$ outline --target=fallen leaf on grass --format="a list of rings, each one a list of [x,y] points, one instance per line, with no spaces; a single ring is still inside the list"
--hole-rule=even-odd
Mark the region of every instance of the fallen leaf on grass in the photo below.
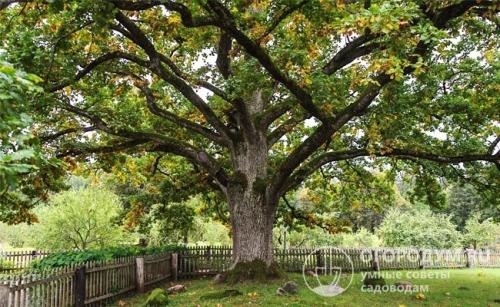
[[[252,298],[256,298],[258,296],[257,292],[251,292],[247,294],[248,296]]]

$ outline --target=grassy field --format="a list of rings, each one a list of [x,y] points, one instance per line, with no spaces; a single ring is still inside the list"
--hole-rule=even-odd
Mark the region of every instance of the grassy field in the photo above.
[[[398,273],[403,278],[385,278],[388,285],[400,280],[406,280],[411,282],[415,285],[428,285],[428,291],[422,292],[424,298],[417,299],[418,293],[403,293],[399,292],[385,293],[367,293],[361,291],[362,275],[358,273],[354,277],[353,282],[347,291],[338,296],[328,298],[319,296],[307,288],[301,274],[288,274],[287,279],[274,281],[267,284],[249,283],[231,287],[227,285],[214,285],[210,279],[191,280],[180,282],[187,286],[187,292],[170,296],[170,302],[168,306],[212,306],[216,307],[237,306],[305,306],[309,307],[318,306],[446,306],[500,306],[500,269],[457,269],[453,270],[396,271],[390,272],[392,276],[386,277],[398,277]],[[291,296],[276,296],[276,291],[286,280],[295,280],[299,285],[299,294]],[[200,296],[210,293],[222,291],[228,289],[237,289],[244,294],[240,296],[211,300],[201,300]],[[146,294],[125,299],[114,306],[139,306],[146,298]],[[427,276],[415,276],[412,274],[419,274],[424,271]],[[437,275],[441,278],[430,278],[429,274]],[[407,276],[408,271],[413,276]],[[171,285],[166,283],[165,287]],[[328,278],[323,281],[328,282]]]

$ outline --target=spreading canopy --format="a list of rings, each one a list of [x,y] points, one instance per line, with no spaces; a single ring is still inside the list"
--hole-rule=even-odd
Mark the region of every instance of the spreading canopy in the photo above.
[[[36,124],[34,128],[49,153],[59,157],[96,156],[106,165],[116,163],[116,151],[139,155],[155,154],[150,165],[157,169],[165,155],[176,155],[191,163],[204,182],[228,196],[230,186],[243,180],[265,195],[267,203],[273,204],[320,169],[336,178],[343,178],[346,172],[366,166],[412,170],[425,183],[432,183],[426,175],[453,176],[497,190],[499,162],[498,87],[498,3],[480,0],[414,1],[299,0],[225,1],[220,0],[178,1],[161,0],[125,1],[43,1],[9,0],[0,2],[1,43],[10,61],[41,77],[46,93],[37,96],[32,111]],[[248,160],[252,152],[266,167],[251,174]],[[252,148],[243,155],[241,147]]]

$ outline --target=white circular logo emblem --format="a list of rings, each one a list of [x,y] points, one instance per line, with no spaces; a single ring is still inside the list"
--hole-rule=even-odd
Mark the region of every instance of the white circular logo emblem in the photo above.
[[[344,292],[352,283],[354,275],[354,269],[351,257],[341,249],[329,247],[325,247],[323,248],[317,248],[307,256],[303,264],[302,272],[306,286],[312,291],[321,296],[328,297],[336,296]]]

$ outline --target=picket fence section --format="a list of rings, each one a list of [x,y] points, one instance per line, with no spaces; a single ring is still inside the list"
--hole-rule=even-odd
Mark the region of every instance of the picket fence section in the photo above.
[[[18,307],[45,306],[49,307],[68,306],[73,306],[73,286],[75,267],[70,266],[63,268],[37,272],[25,273],[21,275],[14,275],[6,277],[0,277],[0,307]]]
[[[124,295],[137,292],[142,292],[162,281],[213,275],[227,270],[231,265],[232,249],[228,246],[209,246],[205,247],[189,247],[174,253],[119,258],[103,262],[93,262],[47,271],[33,271],[21,270],[11,275],[0,275],[0,307],[30,307],[101,306],[113,301]],[[500,251],[448,250],[397,249],[389,248],[365,249],[324,247],[316,249],[304,248],[274,249],[276,262],[284,270],[290,272],[300,272],[310,270],[316,273],[327,274],[333,270],[354,271],[407,269],[482,267],[500,267]]]
[[[185,250],[178,251],[178,278],[191,278],[196,276],[211,275],[226,271],[229,267],[231,263],[232,253],[232,248],[228,246],[209,246],[205,247],[190,247]]]
[[[167,252],[162,254],[139,257],[126,257],[105,261],[89,262],[79,266],[74,266],[42,272],[22,272],[18,274],[0,277],[0,307],[28,307],[32,306],[43,307],[102,306],[125,294],[136,291],[141,292],[147,287],[159,282],[172,278],[172,254]]]
[[[0,272],[1,270],[22,269],[27,268],[32,261],[36,260],[41,259],[50,254],[50,252],[46,251],[33,250],[25,251],[0,251],[0,260],[6,261],[7,266],[4,268],[0,267]]]
[[[74,289],[75,301],[83,302],[84,305],[92,306],[107,302],[120,295],[136,289],[136,258],[132,257],[126,257],[104,262],[91,262],[87,263],[82,267],[75,269],[75,285]]]

